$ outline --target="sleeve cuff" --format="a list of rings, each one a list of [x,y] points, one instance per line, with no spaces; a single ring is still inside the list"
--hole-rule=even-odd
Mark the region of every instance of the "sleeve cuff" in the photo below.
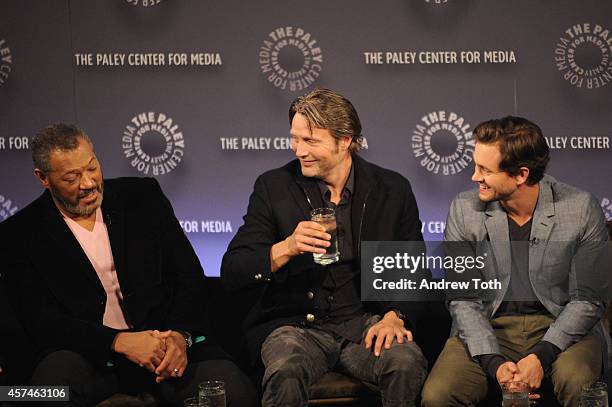
[[[536,355],[540,361],[540,362],[545,373],[549,372],[554,362],[561,351],[558,347],[551,343],[546,341],[540,341],[532,348],[530,352]]]
[[[486,354],[477,356],[477,360],[479,361],[480,365],[489,377],[496,381],[496,373],[500,365],[506,362],[506,359],[502,355],[498,354]]]

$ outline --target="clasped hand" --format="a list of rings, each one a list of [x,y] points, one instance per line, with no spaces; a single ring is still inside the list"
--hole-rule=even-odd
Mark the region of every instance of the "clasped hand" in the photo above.
[[[499,384],[515,381],[527,383],[532,392],[533,391],[539,389],[544,376],[544,371],[539,359],[535,354],[530,354],[525,357],[516,363],[508,361],[500,365],[496,373],[496,378]],[[539,399],[540,395],[530,393],[530,399]]]
[[[156,382],[159,383],[168,378],[177,378],[182,376],[187,365],[186,343],[183,336],[179,333],[171,330],[161,332],[157,330],[149,330],[137,332],[122,332],[117,336],[113,345],[113,349],[117,352],[125,355],[128,359],[151,372],[156,374]]]

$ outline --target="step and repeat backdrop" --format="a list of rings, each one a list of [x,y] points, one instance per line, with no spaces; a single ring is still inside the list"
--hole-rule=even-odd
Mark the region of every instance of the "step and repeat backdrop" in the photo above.
[[[292,160],[287,110],[292,99],[318,86],[331,88],[349,97],[360,114],[368,147],[361,154],[368,160],[397,171],[409,178],[418,200],[425,239],[441,240],[450,201],[459,192],[472,187],[473,128],[482,121],[510,114],[524,116],[540,125],[553,152],[549,174],[594,193],[609,220],[612,216],[611,156],[612,120],[612,2],[608,0],[377,0],[258,0],[2,0],[0,7],[0,222],[39,196],[41,188],[33,176],[29,147],[32,136],[43,126],[60,121],[76,123],[91,135],[106,177],[135,176],[156,177],[173,204],[178,219],[198,254],[207,275],[218,275],[222,254],[241,224],[256,175]]]

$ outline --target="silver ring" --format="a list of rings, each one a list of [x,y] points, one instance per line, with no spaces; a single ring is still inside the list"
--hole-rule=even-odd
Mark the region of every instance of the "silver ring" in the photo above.
[[[179,372],[179,369],[175,368],[173,370],[174,375],[177,376],[178,376]]]

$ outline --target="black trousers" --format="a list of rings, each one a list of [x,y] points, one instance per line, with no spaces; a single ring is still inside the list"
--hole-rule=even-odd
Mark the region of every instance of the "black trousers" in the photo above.
[[[51,353],[42,359],[35,369],[31,381],[31,385],[61,385],[70,387],[70,402],[53,404],[59,406],[92,406],[116,393],[135,395],[146,392],[153,394],[172,406],[182,406],[183,400],[189,397],[196,396],[198,392],[198,384],[207,380],[220,380],[225,383],[227,407],[258,407],[258,397],[254,387],[246,375],[229,359],[190,360],[187,368],[181,378],[166,380],[159,384],[155,383],[155,375],[122,357],[115,357],[113,367],[99,368],[77,353],[66,350],[60,350]],[[218,353],[222,354],[220,348]]]

